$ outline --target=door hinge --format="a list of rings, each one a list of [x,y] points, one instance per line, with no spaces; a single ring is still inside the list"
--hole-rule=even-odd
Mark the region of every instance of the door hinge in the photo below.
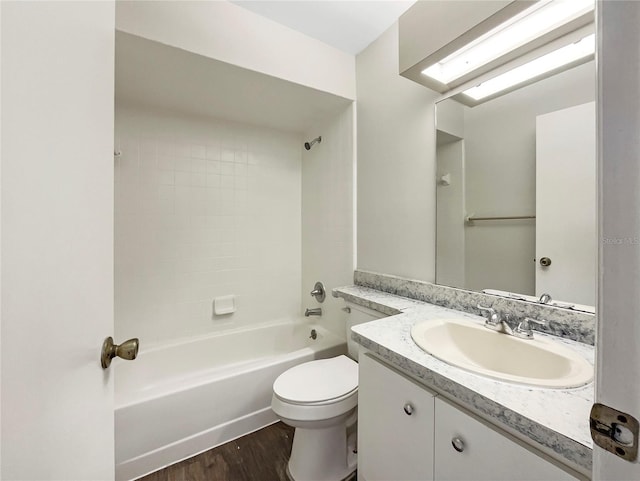
[[[638,450],[638,443],[639,423],[633,416],[616,410],[608,406],[596,402],[592,407],[590,415],[590,428],[591,436],[595,444],[608,451],[628,461],[636,461]]]

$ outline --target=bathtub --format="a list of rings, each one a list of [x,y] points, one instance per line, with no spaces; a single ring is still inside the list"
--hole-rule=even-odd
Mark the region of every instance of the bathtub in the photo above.
[[[239,329],[157,347],[145,351],[143,346],[135,362],[118,361],[115,367],[115,436],[116,480],[122,481],[136,478],[271,424],[278,420],[270,407],[273,383],[278,375],[294,365],[315,359],[335,356],[346,352],[346,341],[327,331],[321,326],[309,323],[306,319],[253,326],[249,329]],[[310,338],[311,329],[316,329],[316,340]]]

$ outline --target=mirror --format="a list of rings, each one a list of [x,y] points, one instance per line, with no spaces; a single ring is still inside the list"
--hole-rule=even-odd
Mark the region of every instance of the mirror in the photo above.
[[[590,311],[595,303],[596,260],[597,246],[596,232],[595,165],[595,61],[590,61],[473,107],[467,107],[449,97],[436,105],[437,145],[437,202],[436,283],[444,285],[535,301],[544,293],[550,294],[556,306]]]

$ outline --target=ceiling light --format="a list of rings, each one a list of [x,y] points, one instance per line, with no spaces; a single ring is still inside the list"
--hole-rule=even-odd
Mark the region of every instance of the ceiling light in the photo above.
[[[595,35],[591,34],[577,42],[565,46],[497,76],[463,92],[466,95],[476,100],[482,99],[501,91],[522,83],[526,81],[557,69],[563,66],[579,60],[595,53]]]
[[[594,9],[594,0],[542,0],[468,44],[437,63],[425,69],[422,73],[442,83],[446,84],[465,75],[482,66],[589,12]]]

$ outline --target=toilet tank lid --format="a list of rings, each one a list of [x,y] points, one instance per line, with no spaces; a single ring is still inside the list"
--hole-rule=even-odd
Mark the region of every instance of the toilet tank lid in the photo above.
[[[296,366],[286,371],[277,378],[273,386],[274,393],[283,400],[298,403],[315,403],[327,401],[345,396],[357,388],[358,384],[358,364],[348,357],[343,355],[332,358],[311,361]]]

